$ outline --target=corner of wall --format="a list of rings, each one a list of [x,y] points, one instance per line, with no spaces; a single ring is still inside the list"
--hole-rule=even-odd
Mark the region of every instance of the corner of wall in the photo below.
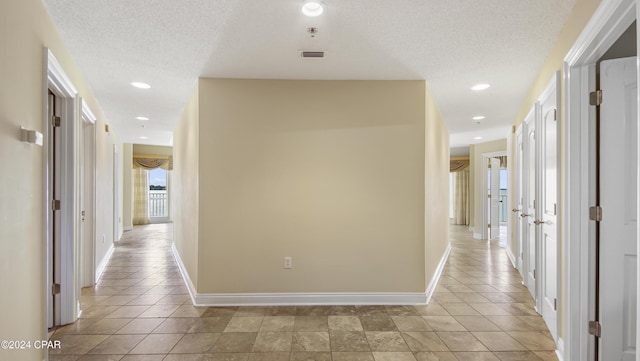
[[[443,120],[439,110],[427,86],[426,88],[425,101],[426,110],[425,115],[425,273],[428,284],[426,285],[427,297],[434,290],[446,261],[450,249],[449,234],[449,179],[450,161],[449,132]]]

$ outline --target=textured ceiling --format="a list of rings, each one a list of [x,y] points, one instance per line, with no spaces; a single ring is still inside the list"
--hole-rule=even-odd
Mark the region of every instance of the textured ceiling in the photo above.
[[[124,142],[147,144],[170,145],[174,126],[184,107],[198,77],[313,79],[425,79],[451,132],[451,146],[462,146],[506,137],[517,112],[572,8],[576,0],[541,0],[531,1],[477,0],[438,1],[434,0],[324,0],[328,10],[319,18],[307,18],[299,12],[302,0],[108,0],[42,0],[71,53],[88,80],[106,115]],[[299,50],[323,50],[328,53],[325,59],[301,59]],[[133,88],[128,84],[133,81],[145,81],[153,87],[146,91]],[[492,87],[482,93],[469,90],[476,83],[489,83]],[[470,118],[481,114],[488,117],[477,126]],[[316,26],[320,31],[313,39],[307,32],[309,26]],[[148,116],[150,121],[136,121],[135,116]],[[473,136],[483,136],[482,140],[473,140]]]

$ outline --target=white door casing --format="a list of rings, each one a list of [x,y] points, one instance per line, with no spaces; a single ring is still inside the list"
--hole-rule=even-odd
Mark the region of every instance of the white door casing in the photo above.
[[[535,300],[537,293],[536,282],[536,268],[537,264],[536,257],[537,252],[536,231],[536,227],[534,223],[536,215],[536,184],[537,186],[536,173],[537,158],[536,149],[536,129],[537,103],[524,121],[526,133],[525,135],[524,150],[524,202],[523,211],[521,215],[522,220],[525,266],[524,283]]]
[[[45,48],[44,57],[44,65],[46,69],[44,83],[44,105],[48,107],[49,90],[56,96],[57,113],[61,119],[61,126],[56,131],[59,135],[59,151],[54,152],[52,140],[53,132],[51,128],[52,120],[46,111],[44,122],[46,149],[47,154],[46,177],[43,181],[45,190],[46,228],[45,236],[47,246],[46,259],[47,265],[46,270],[53,269],[53,273],[45,272],[45,294],[47,298],[47,325],[60,325],[74,322],[77,318],[79,295],[76,279],[76,248],[78,237],[78,205],[77,158],[78,102],[77,91],[59,63],[50,50]],[[54,282],[60,284],[60,293],[54,297],[58,300],[55,313],[52,306],[52,286]],[[52,205],[54,198],[54,168],[57,168],[55,198],[61,202],[61,209],[53,212]],[[60,241],[54,246],[54,224],[57,224],[55,231]]]
[[[600,67],[600,82],[603,95],[603,100],[600,109],[600,203],[603,210],[603,216],[600,225],[600,319],[602,330],[600,341],[601,360],[615,360],[630,361],[636,359],[637,274],[637,194],[638,130],[636,57],[603,61]]]
[[[500,163],[499,159],[494,157],[495,158],[490,158],[490,225],[490,239],[494,239],[500,237],[500,220],[499,216],[500,202]]]
[[[515,207],[512,211],[514,219],[515,234],[516,258],[516,266],[521,275],[524,275],[523,262],[523,248],[522,219],[521,215],[523,210],[523,185],[524,181],[523,172],[523,125],[521,124],[516,131],[516,147],[515,151],[516,155],[516,177],[514,197],[515,197],[514,203]]]
[[[81,222],[82,228],[81,232],[80,251],[79,253],[81,258],[79,265],[81,271],[80,282],[80,287],[89,287],[95,284],[96,263],[95,258],[95,243],[97,239],[95,232],[95,142],[96,135],[95,132],[95,124],[96,118],[83,100],[82,105],[82,114],[81,147],[79,152],[81,168],[80,183],[81,181]]]
[[[540,311],[554,340],[557,340],[558,332],[557,312],[558,284],[558,219],[557,215],[558,195],[558,106],[559,102],[557,89],[559,73],[556,73],[539,99],[539,135],[538,139],[539,145],[539,166],[540,178],[538,216],[536,222],[538,226],[537,230],[539,235],[538,240],[540,247],[539,265]]]

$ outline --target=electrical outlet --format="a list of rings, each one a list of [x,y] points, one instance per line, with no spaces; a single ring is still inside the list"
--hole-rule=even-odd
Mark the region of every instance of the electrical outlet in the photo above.
[[[287,269],[291,269],[292,267],[292,257],[285,257],[284,260],[284,268]]]

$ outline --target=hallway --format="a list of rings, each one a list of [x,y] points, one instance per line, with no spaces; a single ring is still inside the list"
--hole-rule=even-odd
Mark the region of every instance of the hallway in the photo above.
[[[530,295],[521,284],[521,279],[497,241],[491,242],[474,240],[464,226],[450,226],[452,251],[436,291],[428,306],[332,306],[266,307],[193,307],[171,252],[172,224],[158,224],[137,227],[123,235],[97,287],[82,289],[82,317],[74,324],[58,328],[53,332],[52,339],[61,341],[62,349],[50,351],[50,360],[169,361],[321,361],[556,360],[554,344],[541,317],[535,313]]]

